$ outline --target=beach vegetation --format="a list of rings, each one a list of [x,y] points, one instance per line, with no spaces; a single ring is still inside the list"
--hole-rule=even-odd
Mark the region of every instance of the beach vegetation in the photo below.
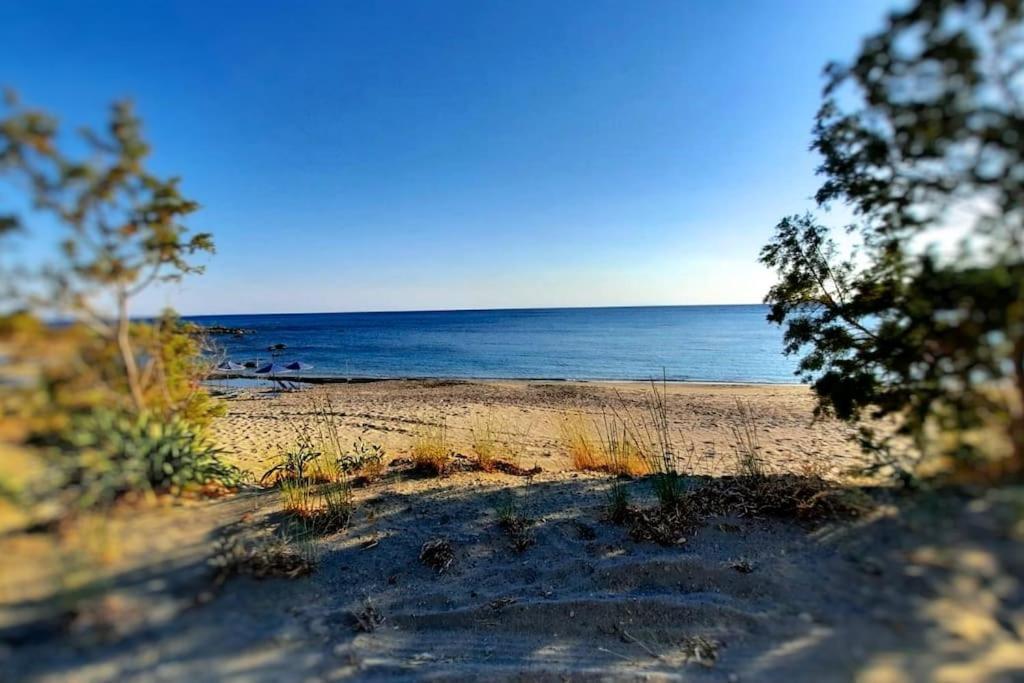
[[[559,423],[559,435],[563,447],[570,457],[574,470],[593,471],[625,476],[641,476],[651,472],[649,459],[631,435],[628,425],[613,412],[605,411],[598,420],[579,412],[563,415]]]
[[[667,389],[663,380],[661,387],[651,380],[650,390],[644,393],[642,409],[638,411],[630,410],[626,402],[619,396],[618,406],[612,405],[613,412],[623,426],[624,433],[647,464],[647,472],[651,474],[651,485],[660,503],[667,508],[678,504],[686,482],[686,475],[690,470],[696,450],[695,444],[682,433],[672,429],[667,407]]]
[[[365,633],[374,633],[385,621],[385,617],[368,596],[363,601],[359,609],[352,612],[352,617],[357,631]]]
[[[416,470],[438,476],[445,474],[449,468],[453,453],[448,434],[447,424],[443,421],[438,424],[432,424],[422,425],[416,432],[411,450],[412,461]]]
[[[213,445],[196,427],[179,417],[166,418],[147,412],[132,416],[121,411],[98,409],[73,415],[66,428],[37,436],[33,442],[50,466],[50,491],[59,491],[80,509],[110,503],[131,492],[177,492],[209,486],[236,488],[248,479],[243,472],[221,460],[221,450]]]
[[[154,320],[132,318],[132,301],[152,286],[203,272],[197,259],[214,250],[208,233],[191,234],[184,223],[199,205],[181,193],[178,179],[157,176],[145,168],[149,149],[142,135],[142,124],[129,103],[114,104],[105,130],[84,130],[80,141],[71,143],[50,114],[22,105],[14,94],[6,95],[0,119],[0,177],[33,208],[32,218],[51,219],[60,231],[60,249],[34,269],[0,259],[0,291],[5,311],[0,331],[7,360],[21,372],[2,405],[4,421],[16,423],[17,441],[31,448],[45,465],[45,475],[33,481],[21,503],[27,506],[58,500],[68,503],[65,512],[111,502],[131,491],[177,491],[232,488],[241,482],[240,472],[220,462],[222,453],[207,442],[202,430],[224,409],[202,386],[211,366],[203,353],[206,342],[198,327],[182,322],[170,309]],[[32,232],[19,214],[0,215],[0,238],[14,241]]]
[[[273,466],[264,472],[260,479],[260,484],[264,486],[282,485],[289,482],[306,482],[312,474],[314,466],[321,457],[320,453],[300,448],[284,452]]]
[[[258,579],[277,578],[296,579],[313,573],[317,565],[316,549],[310,544],[297,542],[292,539],[281,536],[262,537],[246,542],[237,536],[230,536],[218,540],[208,563],[213,571],[213,581],[215,586],[219,586],[233,576],[246,576]]]
[[[1024,41],[1024,9],[1016,3],[963,0],[939,3],[921,0],[891,14],[884,28],[866,39],[853,62],[828,66],[824,101],[817,115],[812,146],[824,158],[819,170],[824,180],[815,197],[821,208],[842,203],[855,215],[841,244],[814,214],[782,218],[761,254],[761,262],[776,271],[778,280],[768,293],[769,320],[784,327],[786,353],[800,356],[798,375],[814,387],[819,415],[830,414],[860,425],[860,442],[874,457],[874,467],[909,483],[928,461],[941,462],[949,475],[979,481],[1024,480],[1024,202],[1024,150],[1020,143],[1020,104],[1024,99],[1019,57]]]
[[[455,558],[453,545],[449,539],[443,537],[427,540],[422,546],[419,555],[420,562],[441,574],[448,570],[451,566]]]
[[[615,480],[608,490],[605,516],[607,520],[615,524],[620,524],[624,523],[628,516],[630,508],[630,497],[629,490],[625,482],[620,480]]]
[[[385,449],[379,444],[368,442],[359,437],[352,445],[351,449],[337,461],[341,471],[346,475],[352,477],[362,477],[369,481],[373,481],[380,478],[384,471],[386,454]]]
[[[307,479],[284,480],[280,486],[282,509],[286,516],[304,532],[317,535],[335,533],[347,527],[354,513],[354,507],[351,489],[347,482],[339,481],[322,484],[316,484]]]
[[[195,257],[215,250],[210,233],[190,234],[183,221],[200,206],[181,193],[179,178],[163,178],[145,169],[150,149],[142,135],[142,125],[129,102],[114,103],[105,131],[83,130],[79,147],[62,147],[63,138],[56,119],[45,112],[22,105],[13,93],[6,93],[6,117],[0,120],[0,176],[25,193],[37,213],[48,214],[65,230],[57,258],[35,273],[26,272],[23,265],[16,273],[6,273],[4,293],[28,311],[46,311],[84,326],[118,359],[129,407],[138,414],[150,407],[145,385],[160,357],[142,353],[131,316],[131,301],[155,283],[172,282],[204,270]],[[0,221],[7,237],[25,228],[18,214],[5,214]],[[84,147],[84,154],[77,158],[67,151]]]
[[[476,418],[471,427],[471,447],[478,466],[483,472],[492,472],[495,467],[495,462],[500,453],[502,444],[495,419],[490,415]]]
[[[527,548],[534,544],[535,540],[529,529],[534,523],[532,519],[526,515],[518,499],[510,495],[501,500],[495,508],[495,512],[498,520],[498,525],[509,537],[512,550],[518,553],[524,552]]]
[[[767,475],[767,466],[765,460],[762,456],[760,441],[758,436],[759,428],[757,417],[752,402],[736,399],[736,421],[730,424],[730,429],[733,436],[733,444],[737,473],[738,475],[751,478],[759,478]]]

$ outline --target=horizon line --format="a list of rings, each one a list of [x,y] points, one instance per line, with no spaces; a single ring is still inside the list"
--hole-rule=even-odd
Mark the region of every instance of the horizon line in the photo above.
[[[306,311],[243,313],[200,313],[180,314],[181,318],[275,315],[333,315],[364,314],[415,313],[439,313],[525,311],[589,310],[625,309],[632,308],[682,308],[764,306],[764,302],[752,302],[750,303],[697,304],[658,304],[624,305],[562,306],[530,306],[487,308],[418,309],[364,310],[330,311]]]

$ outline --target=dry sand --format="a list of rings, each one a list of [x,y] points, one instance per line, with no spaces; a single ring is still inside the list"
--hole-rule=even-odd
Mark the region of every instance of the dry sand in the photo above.
[[[1024,561],[1020,541],[983,503],[944,497],[911,512],[887,507],[861,521],[814,528],[776,520],[716,518],[674,548],[632,541],[624,529],[601,521],[610,478],[571,470],[555,439],[559,411],[581,409],[598,414],[607,400],[637,402],[645,388],[635,385],[390,382],[329,388],[347,435],[381,443],[400,457],[417,425],[445,420],[457,442],[482,411],[500,412],[507,424],[530,425],[526,464],[544,468],[533,478],[465,471],[437,480],[392,470],[383,480],[356,491],[357,512],[350,528],[317,541],[318,571],[297,580],[233,578],[214,594],[206,561],[223,535],[269,535],[281,524],[279,493],[259,490],[210,502],[180,503],[162,509],[123,510],[107,521],[117,529],[121,555],[105,572],[113,594],[105,611],[117,616],[110,631],[56,629],[42,600],[57,574],[57,558],[26,572],[17,556],[45,557],[44,540],[26,536],[0,538],[0,575],[8,592],[0,595],[0,679],[61,681],[258,680],[473,680],[946,681],[1019,680],[1024,673]],[[670,418],[712,458],[698,458],[693,467],[712,473],[728,466],[736,397],[751,401],[760,417],[762,444],[776,470],[800,470],[812,460],[825,458],[835,474],[859,460],[837,423],[811,424],[807,388],[674,385],[669,387]],[[258,474],[291,439],[287,416],[304,412],[303,395],[239,392],[215,430],[239,462]],[[532,520],[533,545],[518,554],[497,524],[495,508],[513,497]],[[456,557],[442,575],[417,561],[423,542],[449,538]],[[359,632],[352,617],[371,603],[384,620],[374,632]],[[628,483],[637,500],[651,497],[646,481]]]
[[[525,448],[522,464],[556,472],[572,469],[569,460],[559,443],[560,422],[567,413],[582,413],[597,421],[614,411],[644,412],[644,399],[652,393],[651,385],[637,382],[608,383],[532,382],[383,381],[360,384],[334,384],[289,394],[257,389],[240,391],[229,404],[228,415],[214,426],[215,437],[230,451],[231,460],[255,472],[266,471],[295,440],[295,427],[309,412],[309,392],[329,395],[346,441],[358,438],[383,445],[391,456],[404,455],[418,430],[425,425],[445,425],[455,446],[467,454],[473,428],[489,419]],[[793,385],[722,385],[670,383],[657,388],[666,394],[666,407],[672,430],[680,442],[693,445],[695,454],[690,469],[697,474],[721,474],[733,471],[735,439],[731,429],[738,425],[738,400],[749,405],[756,417],[763,454],[774,471],[798,472],[810,464],[837,475],[864,463],[847,426],[835,420],[813,421],[813,397],[808,387]]]

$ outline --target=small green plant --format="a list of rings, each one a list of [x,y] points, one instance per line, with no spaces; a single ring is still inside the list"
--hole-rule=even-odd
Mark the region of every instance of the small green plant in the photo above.
[[[417,470],[440,476],[446,472],[452,456],[452,452],[448,438],[446,425],[443,421],[438,425],[425,425],[417,432],[411,451],[413,462]]]
[[[271,486],[281,484],[285,482],[300,482],[307,481],[312,470],[312,466],[321,456],[320,452],[300,448],[283,454],[279,462],[265,472],[260,479],[260,485]]]
[[[653,489],[662,507],[670,507],[679,504],[682,499],[684,491],[684,478],[676,472],[662,472],[654,475],[651,480]]]
[[[512,549],[516,552],[523,552],[536,541],[529,530],[533,524],[533,520],[527,516],[519,503],[518,499],[513,496],[508,496],[499,502],[495,507],[495,512],[498,520],[498,524],[509,536]]]
[[[283,512],[300,526],[301,531],[316,535],[334,533],[347,527],[353,514],[354,508],[350,488],[345,481],[331,482],[317,486],[306,480],[285,480],[281,485]]]
[[[370,480],[378,478],[384,470],[385,450],[381,445],[364,441],[361,437],[353,443],[351,450],[342,456],[338,461],[341,471],[346,475],[351,476],[356,475],[363,476]]]
[[[624,523],[628,517],[630,509],[630,499],[629,490],[623,481],[614,481],[608,492],[608,498],[606,508],[606,518],[613,523],[618,524]]]

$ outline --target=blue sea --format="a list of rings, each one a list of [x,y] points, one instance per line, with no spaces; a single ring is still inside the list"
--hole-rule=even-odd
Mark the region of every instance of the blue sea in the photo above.
[[[216,324],[255,331],[242,337],[218,334],[214,338],[231,360],[286,363],[298,360],[314,367],[305,374],[351,377],[525,378],[532,379],[623,380],[662,379],[685,381],[794,383],[795,360],[782,355],[782,330],[766,321],[766,305],[705,306],[526,309],[410,312],[286,314],[197,316],[189,319],[204,325]],[[271,354],[267,347],[284,343],[285,350]]]

